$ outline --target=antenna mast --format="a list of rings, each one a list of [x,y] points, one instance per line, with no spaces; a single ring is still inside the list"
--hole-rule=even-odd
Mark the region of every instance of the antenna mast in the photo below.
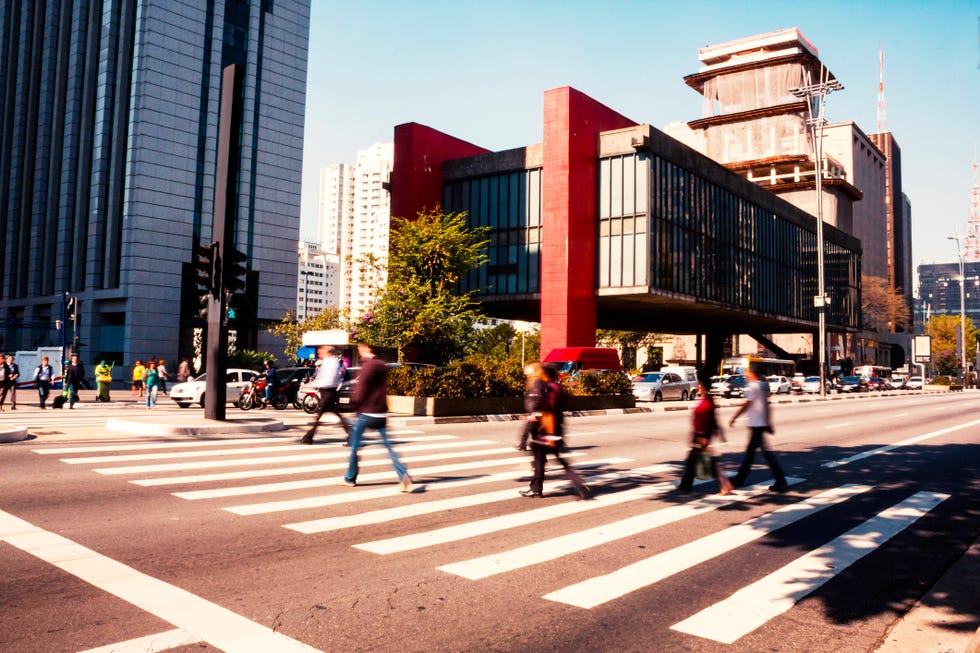
[[[975,148],[974,162],[973,167],[973,180],[970,211],[968,223],[964,240],[964,260],[974,262],[980,261],[980,184],[978,184],[977,157]]]
[[[876,129],[877,133],[882,133],[887,132],[887,127],[885,97],[883,76],[884,64],[884,57],[881,42],[879,42],[879,78],[877,108],[877,120]]]

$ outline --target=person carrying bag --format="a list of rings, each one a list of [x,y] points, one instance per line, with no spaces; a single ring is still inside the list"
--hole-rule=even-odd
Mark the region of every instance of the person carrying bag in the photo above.
[[[719,481],[719,494],[726,495],[732,491],[733,485],[721,465],[711,446],[711,441],[716,433],[723,441],[727,441],[717,420],[715,403],[710,393],[710,377],[699,373],[699,392],[701,400],[694,410],[691,448],[685,463],[684,473],[678,487],[682,491],[690,491],[699,466],[707,457],[707,466],[711,476]]]

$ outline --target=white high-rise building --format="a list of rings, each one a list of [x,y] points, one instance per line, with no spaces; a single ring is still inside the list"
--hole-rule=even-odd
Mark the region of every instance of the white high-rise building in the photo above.
[[[319,228],[322,252],[326,255],[335,255],[339,263],[338,296],[337,305],[356,320],[374,300],[376,289],[385,283],[390,215],[390,196],[386,187],[393,164],[393,143],[379,143],[358,152],[356,164],[335,164],[320,171],[320,221]],[[365,264],[369,260],[375,261],[376,265]]]
[[[318,243],[300,242],[298,249],[298,274],[296,316],[299,322],[318,314],[329,306],[337,306],[339,297],[340,262],[337,254],[324,252]]]

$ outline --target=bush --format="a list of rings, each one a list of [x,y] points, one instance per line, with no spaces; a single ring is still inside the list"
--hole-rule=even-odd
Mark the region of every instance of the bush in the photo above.
[[[632,383],[628,377],[618,372],[585,370],[578,374],[576,379],[567,378],[562,384],[570,394],[586,396],[600,396],[611,395],[628,396],[633,394]]]
[[[945,376],[938,376],[932,379],[932,385],[947,386],[952,384],[951,380]]]
[[[275,363],[275,357],[268,353],[242,349],[236,351],[228,356],[227,361],[227,366],[255,370],[263,369],[265,360],[271,360]]]

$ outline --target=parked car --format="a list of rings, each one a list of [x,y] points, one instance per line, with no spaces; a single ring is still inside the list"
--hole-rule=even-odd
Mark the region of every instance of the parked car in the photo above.
[[[810,394],[820,394],[820,376],[812,376],[805,378],[801,388],[803,393]],[[825,381],[825,393],[830,393],[832,386],[829,381]]]
[[[357,377],[361,368],[359,366],[344,368],[341,383],[338,387],[337,398],[337,404],[339,412],[349,412],[354,410],[351,401],[354,387],[357,382]],[[401,364],[396,362],[385,363],[389,369],[401,366]]]
[[[845,376],[840,381],[838,388],[838,392],[842,393],[849,392],[866,392],[869,388],[867,378],[856,376]]]
[[[792,392],[799,393],[804,392],[803,386],[805,382],[807,377],[800,373],[796,373],[790,380]]]
[[[206,380],[207,372],[189,381],[172,385],[169,392],[170,397],[180,408],[186,408],[195,403],[203,407],[205,402]],[[226,371],[226,402],[237,405],[242,390],[245,386],[257,372],[246,369],[233,368]]]
[[[691,393],[690,384],[674,372],[649,372],[635,377],[633,381],[633,394],[638,399],[658,402],[665,399],[689,400]]]
[[[744,395],[744,391],[747,385],[747,378],[743,375],[733,375],[726,377],[712,377],[720,379],[717,381],[713,381],[710,391],[711,395],[727,397],[740,397]]]
[[[784,394],[790,394],[792,387],[788,377],[775,375],[768,377],[768,381],[771,395]]]
[[[906,380],[904,376],[898,375],[893,375],[891,378],[890,383],[893,389],[906,389]]]
[[[868,384],[869,390],[874,390],[879,391],[890,390],[891,386],[888,381],[880,377],[872,377],[868,379]]]
[[[905,384],[905,388],[911,390],[922,390],[924,386],[923,379],[921,376],[912,376],[907,380]]]

